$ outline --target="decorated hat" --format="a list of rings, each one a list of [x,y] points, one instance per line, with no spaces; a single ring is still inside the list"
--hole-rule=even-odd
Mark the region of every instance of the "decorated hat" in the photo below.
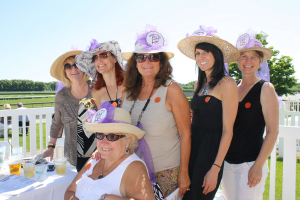
[[[75,56],[82,53],[84,51],[78,50],[71,50],[73,51],[69,51],[58,57],[53,63],[50,69],[50,73],[52,77],[60,81],[62,80],[61,74],[62,75],[61,71],[64,70],[64,66],[63,64],[64,62],[68,57]]]
[[[247,51],[260,51],[262,52],[264,56],[263,57],[262,63],[270,59],[272,56],[273,55],[272,50],[264,47],[263,46],[261,42],[255,38],[256,33],[252,31],[248,31],[248,33],[243,33],[245,34],[240,35],[237,41],[236,46],[240,53]]]
[[[236,61],[239,56],[237,52],[237,47],[236,49],[233,45],[217,36],[215,33],[218,31],[212,27],[209,27],[205,28],[205,26],[201,25],[200,24],[200,28],[192,33],[191,35],[187,34],[186,38],[182,39],[177,45],[177,46],[181,53],[194,60],[195,60],[195,48],[198,43],[208,43],[212,44],[216,46],[222,51],[224,59],[224,62],[227,63]]]
[[[83,72],[87,74],[92,78],[94,83],[97,79],[97,71],[95,67],[95,65],[92,61],[93,54],[99,51],[107,51],[111,53],[116,57],[118,62],[120,66],[124,69],[123,65],[123,61],[121,57],[121,50],[119,45],[117,41],[112,40],[104,43],[98,43],[96,39],[92,39],[92,40],[89,47],[87,47],[87,51],[83,52],[80,54],[76,56],[75,61],[78,68]]]
[[[137,139],[141,139],[145,134],[145,132],[139,128],[131,124],[131,117],[129,113],[125,110],[121,108],[118,108],[112,105],[107,101],[103,103],[100,106],[99,110],[96,112],[93,110],[88,110],[88,119],[90,123],[86,122],[84,125],[87,131],[95,133],[97,132],[106,133],[124,133],[136,135]]]
[[[168,58],[169,59],[173,58],[174,54],[170,52],[166,51],[168,46],[168,40],[162,33],[157,30],[157,27],[149,24],[147,24],[145,30],[138,31],[137,34],[137,39],[135,43],[135,48],[133,52],[125,52],[121,54],[123,60],[127,61],[131,58],[134,53],[156,53],[163,52],[167,54]]]

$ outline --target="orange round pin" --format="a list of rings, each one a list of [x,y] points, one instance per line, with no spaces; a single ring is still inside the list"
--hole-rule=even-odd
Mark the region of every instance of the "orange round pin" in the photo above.
[[[87,166],[88,171],[89,170],[91,166],[91,164],[90,162]]]
[[[211,97],[206,97],[205,100],[206,104],[210,99]]]
[[[158,97],[157,98],[156,97],[154,101],[156,102],[154,103],[159,103],[161,99],[162,98]]]
[[[251,107],[251,103],[249,102],[248,101],[245,105],[245,108],[250,108]]]
[[[113,102],[112,105],[116,107],[117,107],[117,103],[115,102]]]

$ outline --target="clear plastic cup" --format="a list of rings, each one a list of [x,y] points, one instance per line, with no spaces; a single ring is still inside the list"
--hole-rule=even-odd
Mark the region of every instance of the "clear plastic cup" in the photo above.
[[[12,148],[13,152],[13,156],[18,155],[22,156],[23,154],[22,153],[23,147],[14,147]]]
[[[24,175],[26,178],[30,178],[34,177],[35,167],[35,162],[32,160],[25,160],[24,162],[23,160],[22,166],[23,164]]]
[[[59,174],[65,174],[66,169],[66,165],[67,159],[66,157],[61,157],[63,158],[55,158],[54,161],[55,166],[56,170],[56,173]]]
[[[47,164],[39,164],[35,165],[35,172],[37,179],[37,181],[41,182],[45,180],[46,180],[47,170]]]
[[[9,164],[8,162],[10,173],[11,174],[20,175],[21,167],[22,160],[22,156],[11,156],[9,159]]]
[[[5,159],[6,149],[6,147],[4,146],[0,146],[0,171],[1,169]]]

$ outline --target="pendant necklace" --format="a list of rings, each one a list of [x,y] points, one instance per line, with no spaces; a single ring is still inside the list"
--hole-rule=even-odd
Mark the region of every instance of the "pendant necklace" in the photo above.
[[[116,87],[116,99],[114,100],[112,100],[110,96],[107,88],[105,84],[105,86],[109,99],[111,100],[108,102],[116,107],[120,107],[121,105],[121,104],[117,98],[118,90],[118,84]]]
[[[102,170],[102,173],[101,173],[99,177],[98,175],[98,179],[102,179],[104,177],[103,174],[104,173],[114,165],[119,159],[118,160],[114,162],[111,166],[104,171],[103,172],[105,164],[105,159],[104,162]]]

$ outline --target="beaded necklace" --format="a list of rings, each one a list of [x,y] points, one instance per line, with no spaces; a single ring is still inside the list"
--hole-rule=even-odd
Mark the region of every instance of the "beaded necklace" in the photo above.
[[[143,114],[147,107],[150,101],[151,96],[154,90],[154,86],[153,88],[149,96],[149,97],[146,102],[142,110],[140,115],[139,116],[137,123],[137,125],[139,125]],[[129,112],[130,116],[132,113],[132,111],[136,102],[136,100],[135,100]]]
[[[120,107],[121,106],[121,102],[119,101],[117,97],[118,91],[118,84],[116,87],[116,100],[112,100],[109,94],[107,87],[105,86],[108,96],[110,100],[109,102],[115,106],[116,107]]]

